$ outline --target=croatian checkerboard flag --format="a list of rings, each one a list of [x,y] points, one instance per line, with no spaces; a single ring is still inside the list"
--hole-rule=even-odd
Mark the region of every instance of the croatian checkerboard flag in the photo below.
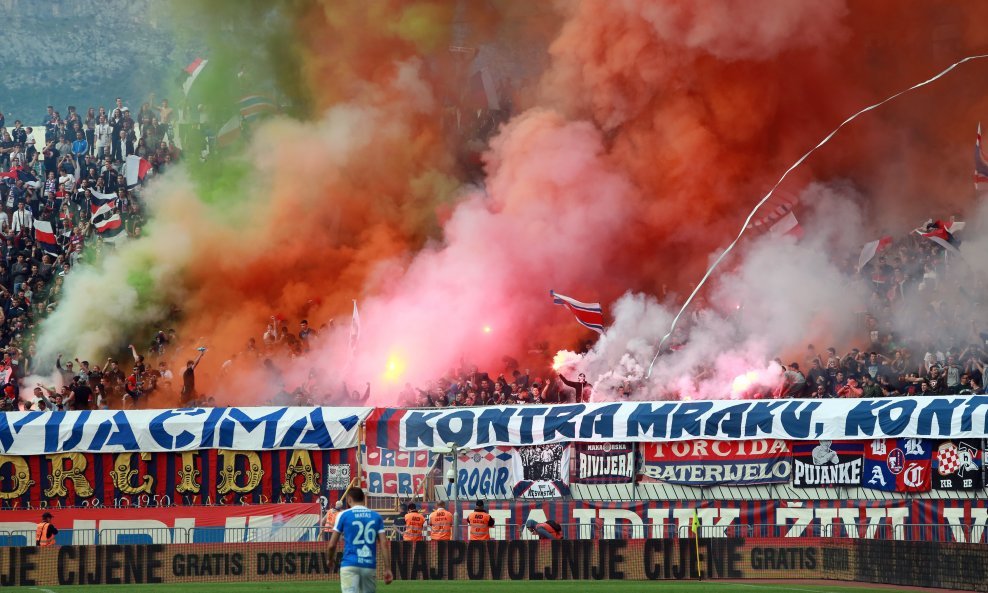
[[[590,329],[602,334],[604,321],[602,309],[600,303],[584,303],[567,296],[556,293],[550,289],[550,295],[552,296],[554,304],[561,305],[567,308],[575,317],[578,323]]]

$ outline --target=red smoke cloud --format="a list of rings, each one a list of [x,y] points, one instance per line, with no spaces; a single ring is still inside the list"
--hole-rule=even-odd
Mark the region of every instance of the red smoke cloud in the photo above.
[[[313,3],[297,17],[298,40],[306,57],[305,77],[324,116],[314,123],[275,122],[258,133],[251,156],[258,195],[237,216],[235,228],[195,232],[192,240],[207,256],[192,262],[182,280],[186,288],[184,336],[207,336],[223,357],[260,332],[269,316],[279,312],[295,321],[304,314],[316,324],[334,317],[346,327],[352,297],[362,302],[363,333],[355,361],[334,344],[297,368],[300,377],[312,366],[380,385],[389,360],[400,360],[407,370],[388,378],[395,383],[428,381],[464,359],[494,366],[505,353],[541,365],[545,355],[525,355],[534,341],[549,341],[550,353],[588,336],[550,304],[548,289],[608,304],[627,291],[689,293],[708,265],[710,254],[728,243],[753,205],[789,165],[853,111],[928,76],[948,63],[987,47],[976,26],[988,15],[988,6],[933,2],[874,2],[850,6],[839,0],[781,3],[769,0],[670,2],[639,0],[586,0],[560,4],[560,14],[521,10],[515,5],[457,15],[442,2]],[[986,111],[983,80],[988,64],[975,63],[938,84],[855,123],[809,162],[785,188],[794,192],[811,180],[849,179],[862,190],[864,209],[890,228],[969,203],[969,148],[978,114]],[[544,75],[521,90],[524,110],[502,129],[485,154],[485,187],[456,190],[454,158],[444,135],[442,92],[466,83],[442,49],[453,18],[471,20],[472,44],[492,35],[549,49]],[[407,24],[423,13],[440,33]],[[443,207],[452,213],[440,230],[435,213]],[[945,203],[930,206],[930,195],[942,196]]]

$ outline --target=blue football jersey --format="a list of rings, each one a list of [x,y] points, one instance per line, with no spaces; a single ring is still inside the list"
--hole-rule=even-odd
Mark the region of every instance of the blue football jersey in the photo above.
[[[378,513],[363,506],[355,506],[341,512],[338,516],[336,521],[335,530],[340,533],[344,540],[344,551],[341,563],[342,567],[376,568],[376,549],[378,534],[384,531],[383,519]]]

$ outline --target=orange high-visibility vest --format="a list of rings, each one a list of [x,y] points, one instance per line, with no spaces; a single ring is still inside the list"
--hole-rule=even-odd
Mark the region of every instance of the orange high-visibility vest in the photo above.
[[[452,514],[448,511],[444,509],[438,509],[429,516],[429,521],[431,528],[431,540],[436,541],[450,541],[452,530]]]
[[[334,528],[337,516],[337,511],[334,509],[330,509],[327,513],[324,520],[323,529],[324,532],[327,533],[334,531]]]
[[[468,539],[472,541],[482,541],[490,539],[490,524],[491,517],[488,513],[481,511],[474,511],[468,516],[467,521],[469,526]]]
[[[36,532],[36,540],[39,546],[45,547],[46,546],[50,546],[55,544],[55,537],[51,533],[51,524],[47,522],[42,522],[37,525]]]
[[[407,513],[404,517],[406,526],[403,537],[404,541],[424,541],[423,531],[425,520],[425,516],[416,511]]]
[[[536,529],[540,528],[544,529],[551,534],[552,538],[558,540],[564,539],[562,533],[558,531],[551,525],[547,523],[541,523],[537,525]]]

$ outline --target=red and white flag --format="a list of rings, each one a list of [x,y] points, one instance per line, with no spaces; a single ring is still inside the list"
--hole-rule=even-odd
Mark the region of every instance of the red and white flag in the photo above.
[[[115,211],[115,205],[107,203],[97,209],[92,218],[92,223],[97,233],[104,236],[113,236],[120,232],[122,228],[122,220],[119,213]]]
[[[61,248],[58,244],[51,222],[37,218],[34,222],[34,227],[35,239],[41,247],[46,253],[57,255],[61,254]]]
[[[552,296],[554,304],[561,305],[567,308],[574,316],[578,323],[596,332],[603,334],[603,329],[604,319],[601,305],[598,303],[583,303],[572,298],[555,292],[550,289],[550,295]]]
[[[360,319],[356,300],[354,298],[353,303],[353,308],[350,331],[349,338],[349,343],[351,351],[355,350],[359,341],[360,333]]]
[[[872,241],[864,245],[860,254],[857,268],[859,271],[876,256],[876,254],[888,248],[892,243],[892,238],[889,236],[884,236],[878,240]]]
[[[963,229],[966,223],[952,220],[945,222],[938,220],[935,221],[931,219],[927,221],[924,225],[913,231],[939,245],[949,252],[956,254],[960,253],[957,246],[959,242],[954,234]]]
[[[793,212],[795,205],[799,202],[798,195],[791,192],[785,192],[779,191],[762,210],[764,214],[751,222],[747,228],[759,235],[770,234],[774,236],[783,236],[790,235],[800,239],[803,232]]]
[[[789,211],[771,226],[769,230],[770,234],[776,237],[782,237],[786,236],[793,237],[798,240],[803,236],[804,232],[793,212]]]
[[[184,70],[190,75],[183,84],[183,90],[185,95],[188,95],[192,85],[195,80],[201,73],[208,62],[208,60],[200,58],[196,58],[193,62],[188,65]]]
[[[975,148],[974,153],[974,166],[975,164],[974,178],[975,190],[980,189],[980,183],[988,183],[988,162],[982,149],[981,142],[981,127],[979,122],[977,131]]]
[[[126,180],[128,188],[132,188],[136,186],[145,179],[151,170],[152,166],[148,160],[136,155],[129,155],[126,159],[125,167],[126,171]]]

